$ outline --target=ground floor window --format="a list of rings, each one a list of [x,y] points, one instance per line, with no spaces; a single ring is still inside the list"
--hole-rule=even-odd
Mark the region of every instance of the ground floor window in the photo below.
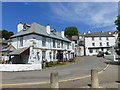
[[[99,49],[96,49],[96,52],[99,52]]]
[[[56,59],[56,51],[53,51],[53,59]]]
[[[111,49],[107,48],[107,52],[108,51]]]
[[[42,60],[45,60],[46,58],[46,51],[44,49],[42,52]]]
[[[37,54],[38,62],[40,60],[39,53],[38,51]]]
[[[93,53],[93,49],[89,49],[89,52],[92,53]]]

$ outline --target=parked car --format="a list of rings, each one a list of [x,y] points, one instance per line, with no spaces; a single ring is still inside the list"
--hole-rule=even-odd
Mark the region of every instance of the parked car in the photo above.
[[[104,57],[104,52],[99,52],[97,55],[97,57]]]

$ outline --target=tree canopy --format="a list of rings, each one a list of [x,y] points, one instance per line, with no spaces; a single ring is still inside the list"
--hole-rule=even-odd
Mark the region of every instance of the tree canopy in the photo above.
[[[65,29],[65,36],[68,35],[69,36],[73,36],[78,35],[78,31],[76,27],[68,27],[66,28]]]
[[[6,30],[1,30],[0,33],[2,34],[2,38],[6,38],[4,39],[7,40],[11,37],[10,36],[14,35],[14,33],[10,31],[10,32]]]
[[[117,25],[116,29],[117,29],[118,36],[118,40],[116,53],[119,55],[120,55],[120,14],[117,18],[117,20],[115,20],[115,24]]]

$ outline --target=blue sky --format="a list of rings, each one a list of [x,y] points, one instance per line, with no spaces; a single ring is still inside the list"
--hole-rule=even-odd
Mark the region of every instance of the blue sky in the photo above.
[[[78,28],[79,32],[85,32],[89,31],[93,32],[102,31],[115,31],[115,27],[114,22],[118,13],[118,7],[117,2],[35,2],[3,2],[2,5],[2,29],[5,29],[9,31],[13,31],[15,34],[17,31],[17,24],[20,22],[31,24],[31,23],[36,22],[45,26],[48,24],[52,25],[51,26],[51,28],[55,28],[56,30],[60,31],[65,28],[69,26],[74,26]]]

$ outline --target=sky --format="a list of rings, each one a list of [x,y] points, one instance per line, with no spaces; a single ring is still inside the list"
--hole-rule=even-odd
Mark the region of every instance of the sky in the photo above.
[[[77,27],[77,28],[81,33],[89,31],[93,32],[106,31],[116,31],[114,22],[116,19],[117,14],[118,16],[118,3],[116,2],[3,2],[2,5],[2,28],[0,28],[0,29],[4,30],[3,29],[10,31],[13,31],[15,34],[17,31],[17,24],[19,24],[19,22],[31,24],[31,23],[35,22],[45,26],[48,24],[50,24],[50,26],[58,31],[60,31],[65,28],[71,26]]]

